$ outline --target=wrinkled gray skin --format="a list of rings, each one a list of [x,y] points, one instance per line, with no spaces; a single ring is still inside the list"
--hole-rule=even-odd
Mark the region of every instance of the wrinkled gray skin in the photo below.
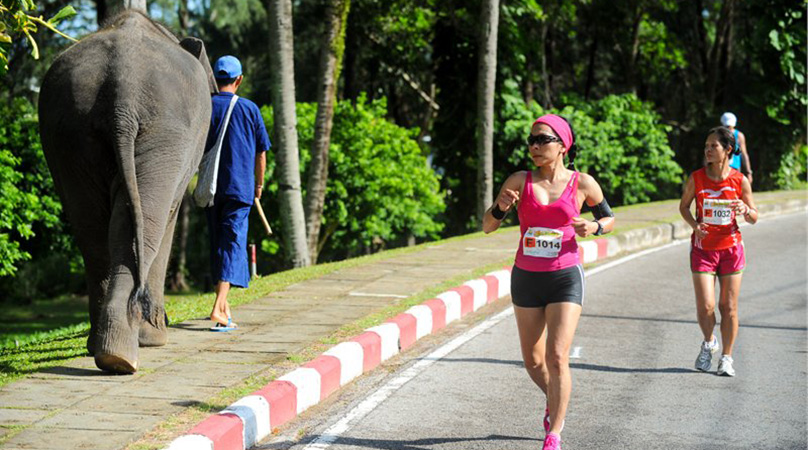
[[[179,204],[202,155],[211,115],[210,93],[216,89],[203,44],[193,37],[180,42],[171,33],[139,12],[128,11],[113,19],[108,27],[81,40],[58,57],[46,75],[41,88],[39,105],[41,142],[57,189],[85,263],[89,295],[91,330],[86,346],[100,369],[117,373],[134,373],[138,366],[138,346],[158,346],[166,344],[167,336],[163,291],[164,281]]]

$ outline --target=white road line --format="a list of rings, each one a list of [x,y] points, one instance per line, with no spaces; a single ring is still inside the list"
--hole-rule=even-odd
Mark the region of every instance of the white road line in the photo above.
[[[581,356],[580,355],[582,347],[578,346],[574,347],[569,357],[569,358],[574,359],[580,359]]]
[[[372,293],[354,292],[349,292],[349,296],[375,297],[394,298],[407,298],[410,297],[405,295],[385,294]]]
[[[345,432],[349,430],[353,422],[360,420],[374,409],[402,386],[422,372],[428,367],[478,335],[492,327],[505,318],[513,314],[513,308],[508,308],[483,322],[479,325],[439,348],[420,360],[401,374],[383,386],[349,412],[316,439],[305,447],[304,450],[328,448],[334,442]]]
[[[606,264],[600,265],[594,268],[585,271],[585,276],[588,277],[599,273],[634,259],[681,244],[690,242],[689,239],[680,239],[661,246],[644,250],[624,257]]]

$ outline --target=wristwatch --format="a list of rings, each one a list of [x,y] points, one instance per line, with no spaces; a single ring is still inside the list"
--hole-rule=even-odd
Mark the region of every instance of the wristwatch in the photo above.
[[[598,221],[593,221],[597,224],[598,228],[596,232],[594,234],[595,236],[599,236],[603,234],[603,225]]]

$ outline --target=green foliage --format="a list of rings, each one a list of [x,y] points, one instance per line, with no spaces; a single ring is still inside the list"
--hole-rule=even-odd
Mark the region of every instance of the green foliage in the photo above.
[[[387,105],[384,99],[368,102],[364,96],[354,105],[347,101],[336,104],[330,150],[329,173],[321,234],[321,260],[333,260],[364,253],[374,252],[389,246],[399,246],[405,243],[410,235],[416,238],[436,239],[443,226],[437,218],[444,208],[438,176],[430,169],[415,140],[419,130],[407,130],[386,120]],[[306,172],[310,157],[316,109],[316,104],[299,103],[297,107],[301,170],[301,179],[307,179]],[[272,129],[272,109],[264,106],[263,111],[268,129]],[[277,198],[277,182],[270,178],[269,198]],[[268,157],[268,168],[274,167],[274,158],[271,151]],[[262,250],[279,248],[268,244],[262,244]],[[280,227],[280,221],[276,219],[273,228]]]
[[[808,145],[802,145],[795,148],[793,151],[784,153],[780,160],[780,167],[773,175],[775,185],[781,189],[804,189],[808,180]]]
[[[500,111],[500,131],[496,137],[496,147],[504,152],[500,158],[508,161],[507,172],[499,171],[497,179],[503,181],[512,171],[533,169],[524,142],[533,120],[542,114],[553,113],[564,116],[572,123],[578,144],[578,152],[575,162],[576,168],[593,176],[598,180],[612,205],[625,205],[669,198],[676,195],[683,171],[676,162],[667,138],[670,127],[659,122],[660,118],[650,103],[640,101],[634,94],[614,95],[592,102],[582,102],[572,98],[567,101],[568,106],[560,110],[552,109],[544,110],[534,102],[527,106],[518,94],[513,92],[517,86],[510,85],[510,94],[502,94],[503,107]]]
[[[644,18],[640,24],[639,36],[640,35],[639,53],[642,59],[640,70],[645,80],[660,83],[667,79],[670,73],[687,67],[687,61],[684,55],[684,50],[674,36],[671,36],[669,31],[663,22]]]
[[[21,244],[35,235],[34,226],[39,223],[46,228],[57,228],[59,222],[60,202],[55,197],[51,178],[45,164],[38,136],[38,124],[36,115],[32,105],[24,99],[16,99],[9,105],[0,105],[0,277],[11,275],[15,273],[20,262],[31,258],[31,254],[22,248]]]
[[[579,156],[581,169],[589,172],[608,186],[616,205],[625,205],[670,198],[678,193],[683,171],[674,159],[674,153],[670,147],[667,135],[672,128],[661,123],[661,118],[650,102],[642,102],[633,94],[608,96],[595,102],[578,104],[578,114],[571,114],[572,120],[581,119],[580,144]]]
[[[804,18],[804,13],[805,4],[800,7],[794,8],[777,18],[768,34],[769,44],[778,52],[780,69],[785,78],[789,81],[790,89],[780,94],[774,103],[768,105],[766,111],[769,117],[786,125],[790,123],[789,116],[783,113],[788,103],[793,103],[804,112],[808,102],[808,95],[806,95],[806,67],[805,60],[806,30]]]
[[[0,69],[4,74],[8,69],[8,54],[10,46],[17,37],[25,36],[31,47],[31,54],[34,59],[39,59],[39,48],[33,36],[37,31],[40,25],[70,40],[76,40],[59,31],[56,26],[59,22],[75,15],[77,11],[71,6],[66,6],[48,20],[41,17],[28,14],[37,8],[33,0],[4,0],[0,5]]]

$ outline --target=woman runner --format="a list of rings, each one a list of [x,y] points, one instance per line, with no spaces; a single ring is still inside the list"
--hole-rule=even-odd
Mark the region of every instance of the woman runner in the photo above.
[[[720,287],[719,308],[721,315],[722,354],[717,370],[717,375],[735,376],[732,354],[733,346],[738,330],[737,304],[745,261],[744,248],[736,218],[742,215],[747,222],[754,224],[758,219],[749,180],[729,165],[735,143],[732,131],[724,127],[717,127],[709,131],[705,146],[705,167],[693,172],[686,183],[679,207],[680,213],[684,219],[692,228],[690,261],[697,308],[697,317],[704,339],[694,366],[701,371],[709,371],[712,364],[712,357],[719,349],[718,341],[712,333],[716,324],[715,309],[715,278],[718,277]],[[696,200],[696,218],[691,214],[690,207],[694,199]]]
[[[529,376],[546,395],[546,408],[543,422],[546,434],[543,450],[561,449],[560,437],[571,393],[571,376],[569,368],[569,351],[581,312],[584,299],[584,277],[575,236],[600,235],[611,231],[614,223],[613,215],[597,182],[589,175],[575,171],[573,164],[576,152],[575,137],[569,123],[560,116],[549,114],[536,119],[527,140],[530,156],[537,170],[515,172],[505,181],[495,203],[483,216],[483,231],[489,233],[499,228],[502,220],[510,210],[517,207],[521,237],[511,277],[511,291],[523,359]],[[584,202],[592,208],[596,221],[588,221],[578,216]],[[564,167],[564,156],[569,153],[570,169]]]

